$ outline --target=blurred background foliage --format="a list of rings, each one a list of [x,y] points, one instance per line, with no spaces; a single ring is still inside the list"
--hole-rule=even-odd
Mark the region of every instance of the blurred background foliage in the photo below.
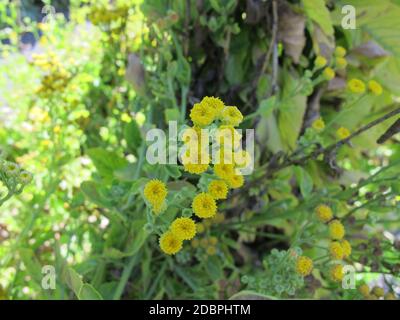
[[[344,290],[329,281],[323,272],[326,265],[324,231],[313,219],[313,210],[319,203],[328,203],[344,224],[354,253],[348,262],[357,268],[359,283],[375,283],[395,293],[400,269],[399,173],[400,153],[398,134],[382,145],[375,142],[395,120],[391,118],[358,135],[326,158],[315,157],[274,170],[286,161],[308,155],[319,146],[326,147],[337,141],[336,130],[343,126],[351,132],[395,109],[400,100],[400,35],[398,29],[400,2],[393,0],[303,1],[243,0],[122,0],[108,1],[71,0],[67,1],[1,1],[0,6],[0,134],[1,158],[17,163],[34,175],[33,181],[24,191],[0,207],[0,274],[1,296],[6,299],[95,299],[228,298],[244,289],[251,289],[269,296],[279,290],[270,287],[270,283],[283,282],[297,298],[362,299],[356,290]],[[221,215],[203,224],[196,242],[189,244],[175,257],[167,257],[158,250],[157,235],[148,230],[142,187],[149,177],[166,180],[175,205],[168,208],[164,218],[170,222],[182,208],[188,208],[198,179],[183,172],[178,165],[150,165],[144,160],[146,130],[154,127],[166,129],[169,119],[186,125],[190,107],[207,95],[220,97],[228,105],[237,105],[245,117],[241,129],[256,129],[255,171],[247,180],[245,189],[230,196],[229,201],[220,207]],[[309,256],[320,260],[320,268],[303,282],[287,277],[272,280],[278,251],[299,248]],[[336,46],[347,48],[347,68],[337,69],[333,79],[327,82],[313,64],[316,56],[324,56],[332,65]],[[353,78],[378,81],[384,89],[382,95],[364,94],[357,97],[347,89],[347,81]],[[54,265],[57,276],[56,290],[43,290],[42,265]],[[356,7],[357,29],[341,28],[344,4]],[[311,129],[311,124],[320,117],[327,123],[322,135]],[[288,259],[285,270],[293,270]],[[254,276],[249,286],[248,275]]]

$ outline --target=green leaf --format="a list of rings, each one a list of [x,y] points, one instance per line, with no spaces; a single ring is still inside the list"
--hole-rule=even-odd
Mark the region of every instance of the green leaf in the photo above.
[[[303,168],[299,166],[295,166],[294,168],[294,172],[298,183],[300,188],[300,191],[303,197],[306,198],[311,194],[313,187],[313,181],[310,175]]]
[[[21,259],[29,273],[32,277],[36,283],[40,284],[43,276],[41,271],[42,269],[41,265],[35,255],[33,251],[33,250],[26,248],[20,248],[19,251]]]
[[[275,108],[276,104],[276,96],[272,96],[267,99],[262,100],[258,109],[258,113],[262,115],[264,117],[269,117]]]
[[[304,10],[308,18],[309,18],[319,25],[326,34],[333,37],[334,31],[331,18],[330,13],[328,9],[325,4],[325,0],[302,0],[303,6],[304,6]]]
[[[83,284],[78,295],[78,299],[81,300],[103,300],[102,296],[100,294],[94,287],[89,284]]]
[[[131,122],[126,124],[124,130],[124,137],[127,143],[128,150],[137,156],[137,151],[142,142],[142,139],[140,129],[136,121],[132,120]]]
[[[101,148],[92,148],[87,151],[88,156],[90,157],[94,164],[100,175],[104,176],[105,178],[112,179],[114,170],[119,169],[127,165],[128,163],[126,159],[119,157],[116,153],[105,150]]]
[[[178,121],[180,118],[180,113],[178,109],[174,108],[168,108],[170,109],[165,109],[165,116],[166,122],[173,121]]]
[[[62,276],[63,280],[67,285],[75,294],[77,297],[83,285],[83,282],[80,275],[73,269],[69,267],[67,267],[63,270],[63,274]]]
[[[96,204],[102,207],[108,207],[111,205],[110,204],[107,199],[100,194],[96,183],[92,181],[86,181],[81,184],[81,191],[83,192],[87,199]]]

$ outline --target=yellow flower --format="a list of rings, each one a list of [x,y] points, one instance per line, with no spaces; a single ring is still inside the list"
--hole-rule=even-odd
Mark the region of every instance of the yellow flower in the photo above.
[[[167,209],[166,202],[164,201],[160,203],[156,203],[152,204],[152,210],[156,215],[160,214],[160,213],[165,211],[166,207]]]
[[[237,148],[240,144],[242,136],[235,129],[232,125],[221,125],[216,131],[215,137],[220,146],[225,146]]]
[[[313,268],[313,264],[312,260],[308,257],[304,256],[301,256],[297,258],[296,265],[296,272],[301,275],[304,276],[306,276],[310,274]]]
[[[193,198],[192,207],[194,212],[198,217],[203,218],[208,218],[212,217],[216,214],[217,208],[216,202],[214,198],[208,193],[201,193],[197,195],[196,195],[194,199]]]
[[[196,230],[198,234],[199,232],[199,234],[204,232],[205,231],[205,227],[203,223],[197,223],[196,226]]]
[[[335,264],[337,265],[332,266],[330,270],[330,277],[333,281],[338,282],[342,281],[344,275],[343,270],[343,266],[339,264]]]
[[[162,235],[159,240],[160,247],[163,252],[169,255],[171,255],[175,254],[182,249],[182,240],[170,231],[168,231]]]
[[[336,260],[340,260],[343,258],[344,252],[342,251],[344,251],[340,243],[336,241],[332,241],[329,247],[329,251],[332,258]]]
[[[338,220],[333,220],[333,221],[329,223],[329,232],[331,239],[336,240],[340,240],[344,237],[345,233],[345,230],[343,224]]]
[[[336,132],[337,137],[340,139],[345,139],[349,137],[350,136],[350,132],[347,128],[343,127],[340,127]]]
[[[347,258],[351,255],[352,249],[350,244],[347,240],[343,240],[342,239],[341,244],[343,251],[343,258]]]
[[[191,244],[192,247],[194,248],[198,248],[200,244],[200,241],[197,239],[192,239]]]
[[[337,58],[336,59],[336,64],[339,69],[344,69],[347,65],[348,64],[346,59],[344,58],[339,57]]]
[[[245,168],[251,164],[252,160],[252,158],[248,151],[242,150],[240,150],[234,153],[234,164],[239,168]]]
[[[214,165],[214,173],[220,178],[228,182],[229,182],[229,180],[235,173],[234,165],[232,164],[218,164]]]
[[[206,104],[196,103],[193,107],[190,113],[190,117],[194,124],[201,127],[206,126],[212,123],[215,118],[216,114],[214,109],[210,108]]]
[[[390,293],[387,293],[384,297],[385,300],[397,300],[395,295],[393,293],[389,292]]]
[[[339,46],[335,48],[335,56],[338,57],[343,58],[346,54],[347,53],[346,49],[340,46]]]
[[[384,295],[384,289],[380,287],[376,286],[372,288],[371,293],[378,297],[383,297]]]
[[[331,208],[326,205],[321,204],[323,205],[318,205],[315,209],[315,210],[317,217],[320,221],[325,223],[329,221],[333,218],[333,214]]]
[[[324,78],[329,81],[330,80],[332,80],[335,76],[335,72],[332,68],[328,67],[324,69],[323,74]]]
[[[358,79],[351,79],[347,84],[349,89],[352,93],[361,94],[365,92],[365,86],[364,82]]]
[[[319,56],[316,57],[315,62],[314,62],[316,67],[319,69],[325,67],[327,64],[327,59],[324,57],[319,55]]]
[[[320,131],[321,131],[325,128],[325,124],[322,118],[319,118],[314,121],[313,120],[312,126],[315,130]]]
[[[216,224],[221,223],[225,220],[225,216],[221,213],[217,213],[213,219],[212,218],[212,222]]]
[[[226,183],[222,180],[213,180],[208,186],[208,192],[213,198],[217,200],[222,199],[226,199],[227,197],[228,191],[228,187]]]
[[[161,181],[157,179],[153,179],[148,182],[145,186],[144,191],[144,196],[148,202],[149,201],[153,206],[161,205],[164,201],[167,195],[167,189],[165,184]]]
[[[383,89],[381,85],[378,82],[374,80],[370,80],[368,83],[368,88],[374,95],[379,96],[383,93]]]
[[[219,242],[218,241],[217,237],[213,236],[209,238],[209,242],[211,245],[215,245]]]
[[[199,142],[201,138],[201,129],[195,126],[194,127],[190,127],[185,129],[182,133],[182,141],[185,143],[199,143]]]
[[[206,248],[208,245],[208,239],[206,238],[202,238],[200,241],[200,243],[201,247]]]
[[[198,164],[186,163],[188,164],[184,164],[184,170],[187,172],[194,174],[200,174],[206,171],[207,171],[209,165],[207,164]]]
[[[358,290],[362,296],[366,298],[369,297],[370,293],[370,290],[368,285],[366,284],[364,284],[360,286],[359,285]]]
[[[244,183],[244,177],[241,175],[236,175],[238,174],[230,176],[228,180],[227,181],[229,185],[230,188],[235,189],[242,187]]]
[[[215,111],[216,117],[220,117],[223,110],[225,106],[223,102],[220,98],[215,97],[211,97],[205,96],[200,103],[203,104],[204,104]]]
[[[222,112],[222,118],[224,122],[230,125],[234,126],[238,126],[243,120],[243,116],[242,114],[237,107],[233,106],[228,106],[227,108],[226,106]]]
[[[215,246],[208,246],[206,250],[206,253],[209,255],[215,255],[217,252],[217,250]]]
[[[182,217],[183,218],[178,218],[172,222],[170,229],[171,229],[172,233],[182,240],[189,240],[193,238],[195,236],[196,232],[196,226],[195,222],[191,219],[190,218]]]

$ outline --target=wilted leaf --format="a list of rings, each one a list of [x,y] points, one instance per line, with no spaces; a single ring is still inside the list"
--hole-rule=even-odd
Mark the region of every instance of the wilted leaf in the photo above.
[[[296,13],[287,5],[281,5],[279,8],[279,19],[278,38],[283,44],[286,54],[290,56],[296,64],[299,63],[300,57],[305,45],[306,39],[304,34],[305,24],[305,18],[303,15]]]
[[[127,81],[131,84],[135,91],[140,94],[144,94],[145,92],[145,73],[144,68],[138,56],[132,53],[128,55],[128,64],[126,70],[125,76]]]

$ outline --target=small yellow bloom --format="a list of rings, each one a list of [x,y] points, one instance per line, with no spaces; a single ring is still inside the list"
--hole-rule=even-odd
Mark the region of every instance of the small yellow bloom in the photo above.
[[[53,132],[56,134],[60,133],[61,131],[61,127],[58,125],[57,125],[53,128]]]
[[[345,58],[341,58],[340,57],[336,58],[336,66],[340,69],[344,69],[347,65],[348,64],[346,59]]]
[[[232,147],[236,148],[240,146],[241,139],[242,137],[235,128],[231,125],[221,125],[216,131],[215,137],[217,141],[221,147],[223,146]]]
[[[340,243],[336,241],[332,241],[329,247],[329,251],[332,258],[333,259],[337,260],[341,260],[342,259],[344,254],[343,249]]]
[[[383,297],[384,295],[384,289],[380,287],[376,286],[372,288],[371,293],[376,296],[379,297]]]
[[[234,165],[232,164],[215,164],[214,167],[214,173],[220,178],[228,182],[229,182],[229,180],[235,173]]]
[[[242,187],[244,183],[244,177],[241,175],[236,174],[231,176],[230,177],[227,182],[228,182],[230,188],[235,189]]]
[[[208,246],[206,250],[206,253],[209,255],[216,255],[217,251],[216,247],[214,246]]]
[[[181,250],[182,248],[182,240],[170,231],[168,231],[162,235],[159,240],[160,247],[163,252],[169,255],[171,255],[175,254]]]
[[[342,240],[345,234],[345,230],[343,224],[338,220],[333,220],[333,221],[329,223],[329,234],[332,240]]]
[[[227,197],[228,191],[228,187],[224,180],[213,180],[208,186],[208,192],[217,200],[222,199],[226,199]]]
[[[323,74],[324,78],[329,81],[333,79],[335,76],[335,72],[332,68],[328,67],[324,69]]]
[[[199,240],[195,238],[196,239],[192,239],[191,244],[192,247],[194,248],[198,248],[200,244],[200,241]]]
[[[198,164],[186,163],[188,164],[184,164],[184,170],[192,174],[199,174],[203,173],[208,170],[209,165],[207,164]]]
[[[347,53],[346,49],[341,46],[337,46],[335,49],[335,56],[338,57],[343,58],[346,54]]]
[[[215,97],[211,97],[205,96],[200,103],[205,105],[214,110],[217,118],[220,117],[223,110],[225,106],[223,101],[219,98]]]
[[[333,218],[333,214],[331,208],[326,205],[321,204],[323,205],[318,205],[315,209],[316,215],[317,217],[320,221],[325,223],[329,221]]]
[[[208,246],[209,242],[207,238],[202,238],[200,241],[200,243],[201,247],[206,248]]]
[[[225,216],[221,213],[217,213],[213,219],[212,222],[216,224],[221,223],[225,220]]]
[[[379,96],[383,93],[383,89],[381,85],[378,82],[374,80],[370,80],[368,83],[368,88],[374,95]]]
[[[342,281],[344,274],[343,270],[343,266],[339,264],[335,264],[337,265],[332,266],[330,270],[330,277],[333,281],[338,282]]]
[[[216,213],[217,209],[217,207],[215,199],[208,193],[201,193],[197,195],[196,195],[194,199],[193,198],[192,207],[194,212],[198,217],[203,218],[209,218],[213,217]]]
[[[366,298],[369,297],[370,293],[370,290],[368,285],[366,284],[362,284],[364,285],[359,286],[357,290],[359,291],[362,296]]]
[[[209,243],[212,245],[216,245],[218,242],[218,241],[217,237],[213,236],[212,235],[209,239]]]
[[[397,300],[395,295],[393,293],[389,292],[390,293],[387,293],[384,297],[385,300]]]
[[[157,179],[153,179],[148,182],[145,186],[144,191],[144,196],[148,202],[149,202],[154,206],[159,205],[164,202],[165,199],[167,195],[167,189],[165,184],[161,181]]]
[[[366,88],[365,87],[365,83],[362,81],[358,79],[352,79],[347,83],[348,87],[351,92],[356,94],[360,94],[364,93]]]
[[[222,118],[224,122],[230,125],[234,126],[238,126],[243,120],[243,116],[242,114],[237,107],[233,106],[228,106],[227,108],[226,106],[222,112]]]
[[[304,276],[306,276],[310,274],[313,268],[313,264],[312,260],[308,257],[304,256],[301,256],[297,258],[296,265],[296,272],[301,275]]]
[[[343,127],[340,127],[336,132],[337,137],[340,139],[345,139],[349,137],[350,136],[350,132],[347,128]]]
[[[252,162],[252,158],[249,152],[248,152],[244,150],[239,150],[234,153],[234,164],[239,168],[245,168],[249,166]]]
[[[343,240],[342,239],[341,244],[343,251],[343,258],[347,258],[351,255],[352,249],[350,244],[347,240]]]
[[[196,229],[197,233],[201,234],[202,233],[205,231],[205,227],[203,223],[197,223],[196,225]]]
[[[315,62],[314,62],[316,67],[319,69],[325,67],[327,64],[327,59],[324,57],[319,55],[319,56],[316,57]]]
[[[196,232],[196,226],[195,222],[191,219],[190,218],[182,217],[183,218],[178,218],[172,222],[170,229],[171,229],[172,233],[183,240],[190,240],[195,236]]]
[[[206,104],[196,103],[191,110],[190,115],[190,117],[194,124],[201,127],[206,126],[212,123],[215,118],[216,114],[214,109],[210,108]]]
[[[314,121],[313,120],[312,127],[317,131],[321,131],[325,128],[325,124],[322,118],[319,118]]]

